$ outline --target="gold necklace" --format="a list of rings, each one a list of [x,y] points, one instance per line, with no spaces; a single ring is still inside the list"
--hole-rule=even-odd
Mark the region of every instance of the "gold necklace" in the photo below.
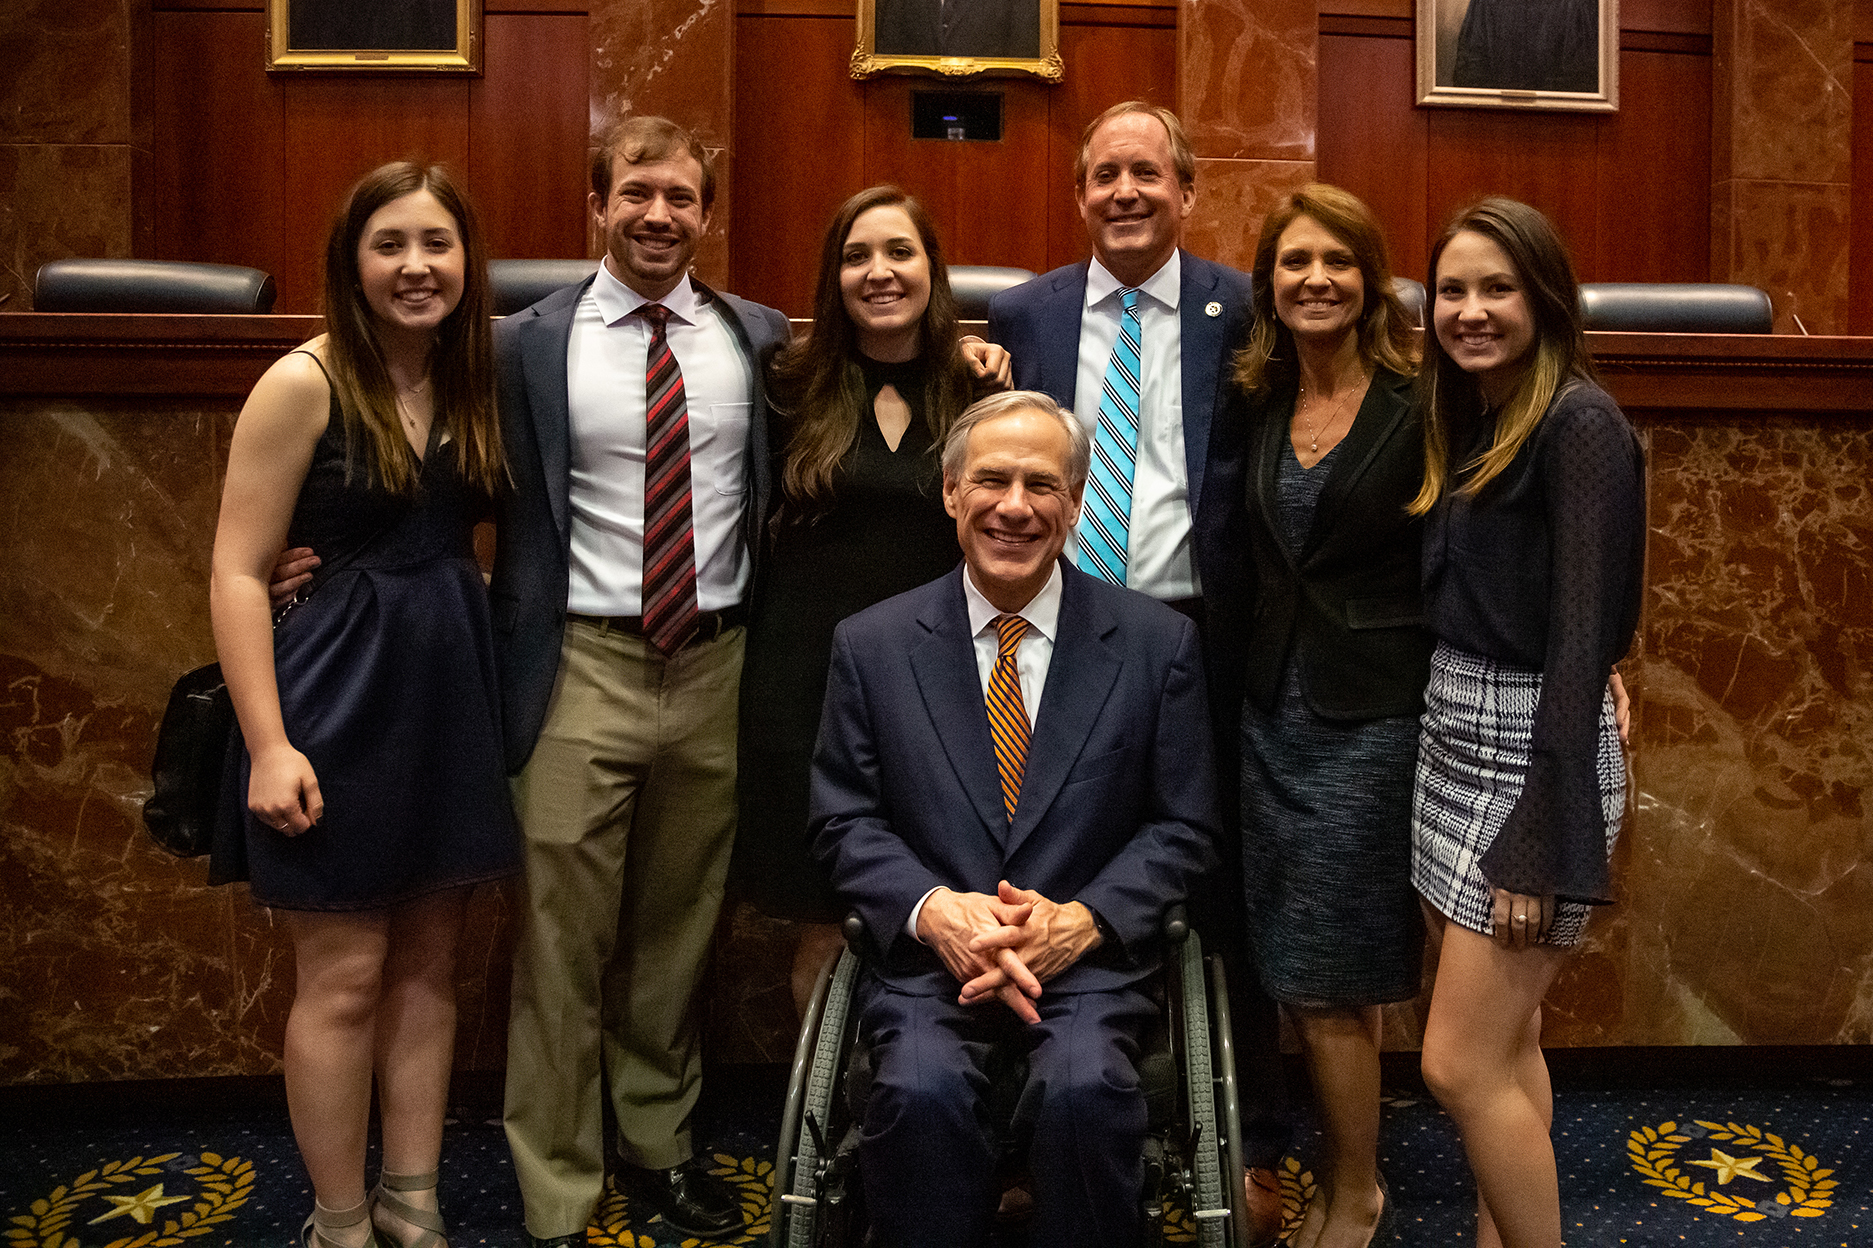
[[[1304,385],[1299,390],[1298,413],[1307,429],[1310,445],[1310,453],[1319,454],[1319,437],[1306,411],[1310,400]],[[1352,391],[1348,389],[1336,404],[1335,408],[1327,422],[1324,432],[1330,433],[1351,396]]]

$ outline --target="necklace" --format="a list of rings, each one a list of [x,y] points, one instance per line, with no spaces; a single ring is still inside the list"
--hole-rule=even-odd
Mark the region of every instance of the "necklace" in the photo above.
[[[1306,389],[1303,385],[1299,391],[1298,414],[1306,427],[1310,445],[1310,452],[1318,455],[1320,434],[1316,432],[1312,421],[1307,413],[1310,397]],[[1330,414],[1322,433],[1330,434],[1352,395],[1352,389],[1345,389]]]

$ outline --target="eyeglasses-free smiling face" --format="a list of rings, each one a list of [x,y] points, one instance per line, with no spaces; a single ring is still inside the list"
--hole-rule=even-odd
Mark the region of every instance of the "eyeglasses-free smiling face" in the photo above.
[[[426,189],[408,193],[383,205],[367,219],[358,244],[359,283],[366,303],[383,330],[433,334],[461,300],[467,264],[456,218]]]
[[[1509,256],[1493,239],[1467,229],[1459,232],[1444,246],[1437,263],[1432,324],[1440,345],[1458,366],[1476,376],[1486,398],[1494,405],[1507,395],[1526,364],[1535,336],[1535,317],[1524,293],[1522,280]]]
[[[1195,192],[1180,183],[1169,133],[1157,117],[1142,113],[1125,113],[1107,120],[1088,139],[1085,183],[1078,190],[1078,205],[1094,249],[1102,264],[1126,286],[1138,286],[1163,266],[1179,244],[1184,221],[1194,202]]]
[[[855,219],[846,236],[841,257],[840,283],[844,306],[855,327],[860,351],[874,359],[895,363],[913,358],[918,350],[920,325],[929,303],[931,286],[930,261],[915,223],[901,206],[889,204],[868,209]]]
[[[606,240],[607,262],[614,275],[645,299],[658,300],[669,294],[688,271],[699,241],[707,229],[710,217],[702,202],[702,165],[685,150],[664,159],[633,164],[618,154],[614,157],[611,191],[602,202],[595,193],[588,194],[588,207]]]
[[[958,538],[971,578],[984,596],[1001,611],[1016,611],[1024,607],[1045,584],[1079,514],[1083,486],[1072,486],[1066,473],[1072,441],[1060,422],[1040,410],[1020,409],[986,420],[970,430],[960,476],[944,478],[945,509],[957,522]]]
[[[1298,338],[1335,338],[1355,328],[1364,305],[1364,277],[1351,248],[1311,216],[1302,214],[1289,223],[1278,238],[1271,282],[1276,317]]]

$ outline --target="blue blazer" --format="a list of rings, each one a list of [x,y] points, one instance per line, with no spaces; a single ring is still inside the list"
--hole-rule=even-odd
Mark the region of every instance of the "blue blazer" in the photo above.
[[[497,503],[495,560],[490,590],[507,768],[517,773],[530,755],[545,719],[559,667],[569,587],[570,532],[570,420],[567,354],[574,313],[592,279],[588,278],[494,324],[498,400],[504,445],[514,486]],[[769,421],[763,382],[766,352],[790,338],[789,321],[775,310],[710,290],[697,283],[704,294],[721,302],[753,378],[742,529],[751,560],[759,553],[758,530],[766,510],[771,479],[766,437]]]
[[[1240,577],[1240,554],[1229,542],[1230,517],[1243,495],[1245,452],[1245,413],[1231,378],[1234,352],[1244,344],[1252,318],[1251,279],[1241,272],[1182,252],[1179,306],[1183,370],[1182,405],[1189,505],[1193,524],[1193,551],[1207,606],[1212,604],[1211,581],[1219,585]],[[1089,263],[1084,261],[1052,271],[996,296],[989,306],[987,336],[1011,352],[1015,387],[1040,391],[1075,411],[1081,325]]]
[[[1217,811],[1201,657],[1192,621],[1143,595],[1114,587],[1063,564],[1064,583],[1058,636],[1032,732],[1021,797],[1012,826],[1006,817],[964,598],[963,569],[848,618],[837,629],[813,770],[810,815],[816,850],[840,893],[863,917],[879,954],[875,970],[901,992],[953,996],[959,986],[932,951],[904,932],[918,899],[937,886],[992,894],[1003,877],[1061,903],[1078,900],[1095,910],[1117,935],[1123,956],[1090,956],[1066,970],[1047,987],[1061,993],[1109,990],[1143,979],[1156,967],[1162,910],[1186,897],[1192,876],[1213,866]]]

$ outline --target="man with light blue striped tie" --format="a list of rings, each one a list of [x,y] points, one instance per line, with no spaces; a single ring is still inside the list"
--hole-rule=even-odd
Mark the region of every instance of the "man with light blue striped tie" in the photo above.
[[[1231,531],[1244,496],[1243,411],[1231,381],[1233,353],[1245,340],[1252,313],[1249,276],[1181,250],[1183,226],[1195,202],[1196,159],[1175,114],[1140,100],[1106,109],[1085,131],[1076,165],[1076,201],[1091,242],[1092,259],[1055,270],[996,297],[989,309],[988,337],[1011,352],[1015,387],[1045,392],[1089,425],[1096,457],[1071,555],[1081,570],[1164,601],[1197,620],[1204,643],[1220,775],[1233,776],[1239,712],[1240,656],[1228,642],[1239,630],[1245,572]],[[1239,889],[1219,886],[1214,900],[1193,899],[1193,914],[1206,914],[1205,941],[1220,947],[1229,965],[1232,1021],[1249,1076],[1244,1085],[1245,1127],[1262,1222],[1252,1239],[1261,1240],[1279,1226],[1279,1199],[1270,1170],[1286,1143],[1274,1007],[1259,990],[1254,969],[1230,943],[1241,929]],[[1231,860],[1218,873],[1218,880],[1240,880],[1240,864]],[[1235,805],[1227,782],[1222,793],[1227,818]],[[1233,830],[1219,848],[1233,857]]]

